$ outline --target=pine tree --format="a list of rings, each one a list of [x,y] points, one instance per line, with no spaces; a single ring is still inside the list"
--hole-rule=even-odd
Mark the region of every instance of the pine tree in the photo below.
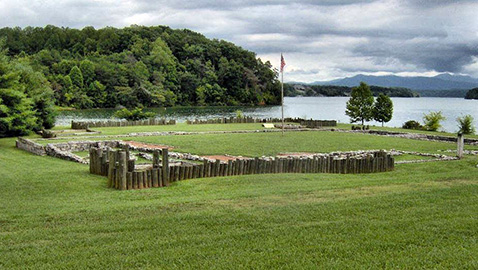
[[[388,122],[391,120],[393,112],[393,103],[391,99],[386,95],[382,93],[380,93],[375,102],[373,108],[373,119],[376,121],[381,122],[383,128],[384,122]]]
[[[351,94],[351,98],[347,101],[346,110],[346,115],[348,115],[352,123],[357,122],[361,122],[363,126],[365,121],[370,121],[373,117],[373,106],[374,100],[373,95],[369,86],[365,83],[361,82],[359,86],[352,89]]]
[[[0,50],[0,137],[17,136],[26,135],[33,129],[38,127],[37,118],[34,114],[32,106],[32,100],[25,95],[25,85],[20,82],[20,72],[18,72],[10,62],[4,52]]]

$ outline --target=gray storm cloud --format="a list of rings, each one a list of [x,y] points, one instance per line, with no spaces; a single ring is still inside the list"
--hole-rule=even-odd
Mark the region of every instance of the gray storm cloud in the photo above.
[[[0,5],[0,27],[53,25],[80,28],[91,25],[97,28],[108,26],[123,27],[133,24],[146,25],[167,25],[173,28],[188,28],[202,33],[211,38],[225,39],[255,52],[264,60],[269,60],[277,67],[280,53],[284,53],[289,71],[288,80],[303,81],[323,80],[363,73],[428,74],[439,72],[450,72],[478,76],[478,1],[442,0],[433,1],[417,0],[373,0],[271,1],[217,1],[129,0],[125,1],[103,0],[30,1],[22,0],[1,0]]]

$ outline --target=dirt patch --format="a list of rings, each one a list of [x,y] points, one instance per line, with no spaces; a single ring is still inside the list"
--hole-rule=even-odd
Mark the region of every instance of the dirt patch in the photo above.
[[[159,149],[168,148],[168,150],[170,150],[174,149],[174,147],[165,145],[154,144],[144,143],[133,141],[123,141],[126,143],[131,146],[144,148],[155,149]]]

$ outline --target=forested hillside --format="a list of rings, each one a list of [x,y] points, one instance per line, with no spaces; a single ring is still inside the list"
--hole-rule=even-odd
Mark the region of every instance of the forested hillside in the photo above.
[[[126,107],[145,106],[199,105],[280,104],[280,84],[277,79],[277,75],[269,62],[264,63],[253,53],[225,41],[208,39],[202,35],[188,30],[174,30],[164,26],[147,27],[141,26],[134,26],[118,29],[109,27],[98,30],[92,27],[86,27],[81,30],[51,26],[40,28],[0,28],[0,39],[3,39],[5,54],[12,60],[20,59],[34,71],[38,72],[48,80],[43,86],[53,91],[55,105],[82,108],[114,107],[121,105]]]

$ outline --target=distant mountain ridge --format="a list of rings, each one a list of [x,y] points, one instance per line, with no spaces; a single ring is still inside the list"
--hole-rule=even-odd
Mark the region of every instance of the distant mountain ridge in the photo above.
[[[309,84],[312,85],[325,85],[346,86],[351,87],[358,86],[362,81],[370,85],[386,87],[399,87],[408,88],[414,90],[457,90],[470,89],[478,87],[478,78],[474,78],[467,76],[453,75],[445,73],[432,77],[417,76],[415,77],[408,77],[392,75],[378,76],[360,74],[352,77],[348,77],[329,81],[317,81]]]

